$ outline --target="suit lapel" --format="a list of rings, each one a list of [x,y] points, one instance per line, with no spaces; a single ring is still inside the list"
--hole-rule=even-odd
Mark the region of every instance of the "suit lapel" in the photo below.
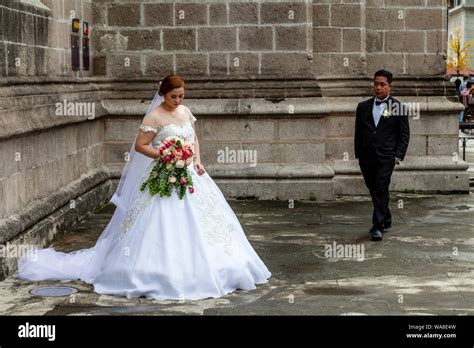
[[[377,128],[374,121],[373,112],[373,105],[375,97],[371,97],[373,98],[369,99],[366,114],[367,122],[371,125],[373,129],[375,129]],[[380,125],[380,121],[379,119],[379,123]]]

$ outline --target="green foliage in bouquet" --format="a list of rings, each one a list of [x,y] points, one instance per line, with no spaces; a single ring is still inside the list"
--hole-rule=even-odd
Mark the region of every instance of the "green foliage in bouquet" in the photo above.
[[[170,137],[164,140],[160,149],[160,155],[155,166],[153,167],[147,180],[140,185],[140,190],[144,191],[148,185],[150,194],[154,195],[158,194],[162,197],[171,195],[175,189],[180,199],[183,199],[188,187],[191,194],[194,191],[192,178],[187,168],[185,160],[193,155],[189,145],[185,143],[179,137]],[[178,152],[181,157],[175,157]]]
[[[143,182],[140,188],[141,192],[145,190],[148,185],[149,191],[152,195],[160,194],[160,197],[171,196],[174,188],[175,189],[180,199],[183,199],[188,187],[192,188],[193,184],[191,175],[186,167],[181,168],[177,168],[170,164],[165,164],[159,161],[152,169],[148,178],[145,182]],[[184,185],[182,179],[184,179]]]

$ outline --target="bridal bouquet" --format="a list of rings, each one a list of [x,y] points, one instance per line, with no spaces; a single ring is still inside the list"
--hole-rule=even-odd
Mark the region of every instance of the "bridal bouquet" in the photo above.
[[[151,195],[159,193],[161,197],[166,196],[170,196],[175,188],[180,199],[182,200],[188,188],[190,193],[194,193],[192,179],[187,167],[192,162],[193,151],[191,145],[178,136],[170,136],[162,140],[159,152],[160,155],[147,180],[139,187],[142,192],[148,185]]]

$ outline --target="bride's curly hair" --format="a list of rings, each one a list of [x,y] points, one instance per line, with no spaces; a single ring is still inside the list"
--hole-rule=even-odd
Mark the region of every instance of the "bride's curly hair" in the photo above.
[[[176,88],[180,88],[181,87],[185,88],[185,84],[183,79],[178,75],[174,74],[173,74],[166,76],[161,82],[159,90],[160,95],[164,96],[167,93]]]

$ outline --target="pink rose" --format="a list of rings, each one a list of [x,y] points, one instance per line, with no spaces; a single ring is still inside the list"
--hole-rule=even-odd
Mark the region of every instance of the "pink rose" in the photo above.
[[[181,178],[180,180],[180,184],[183,185],[187,184],[186,183],[186,179],[185,178]]]
[[[194,192],[194,188],[193,187],[189,187],[190,194],[191,193],[193,193]]]

